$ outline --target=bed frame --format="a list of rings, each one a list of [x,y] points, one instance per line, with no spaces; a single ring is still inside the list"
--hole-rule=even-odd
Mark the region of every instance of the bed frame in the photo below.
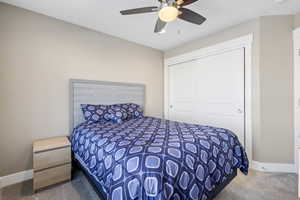
[[[79,104],[110,104],[127,103],[129,102],[138,104],[144,108],[145,104],[145,85],[141,84],[126,83],[122,83],[99,81],[82,80],[76,79],[71,79],[70,82],[70,133],[72,133],[72,130],[79,124],[84,121],[81,109]],[[72,155],[73,165],[82,170],[89,181],[94,188],[101,200],[105,200],[105,196],[103,191],[101,190],[101,186],[95,180],[79,162]],[[221,184],[215,188],[208,199],[209,200],[213,200],[237,175],[237,169],[235,169],[232,174],[227,177],[226,181]]]
[[[92,186],[97,194],[101,200],[106,200],[104,193],[101,188],[102,186],[95,181],[95,180],[88,172],[80,163],[79,161],[74,158],[73,153],[72,154],[72,176],[73,178],[74,170],[81,170],[84,174],[88,181]]]

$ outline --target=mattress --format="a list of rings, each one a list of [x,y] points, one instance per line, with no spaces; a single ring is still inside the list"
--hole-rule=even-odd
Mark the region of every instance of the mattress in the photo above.
[[[227,181],[236,169],[240,169],[244,174],[248,174],[248,161],[247,156],[236,135],[228,130],[221,128],[183,123],[149,117],[129,120],[121,124],[115,124],[108,122],[103,124],[97,123],[90,124],[86,123],[82,123],[75,128],[71,137],[72,150],[76,158],[94,180],[106,199],[120,200],[135,199],[158,199],[162,200],[167,199],[182,199],[205,200],[211,197],[215,188]]]

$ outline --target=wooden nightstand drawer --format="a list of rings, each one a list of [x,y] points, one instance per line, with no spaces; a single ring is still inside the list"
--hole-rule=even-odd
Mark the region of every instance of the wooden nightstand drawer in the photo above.
[[[66,181],[71,179],[71,146],[70,142],[67,137],[57,137],[55,138],[51,138],[42,140],[34,141],[33,146],[33,162],[34,174],[33,187],[34,191],[58,183]]]
[[[40,189],[54,184],[63,182],[71,179],[71,164],[66,164],[68,165],[64,165],[53,168],[48,169],[37,172],[34,173],[34,190]]]
[[[34,153],[33,157],[34,156],[33,160],[34,170],[39,170],[64,164],[72,162],[71,161],[71,148],[69,147],[65,147],[63,148],[52,150],[35,153]]]

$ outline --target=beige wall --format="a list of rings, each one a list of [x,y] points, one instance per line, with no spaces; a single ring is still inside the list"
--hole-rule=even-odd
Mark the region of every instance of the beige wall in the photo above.
[[[260,83],[261,97],[260,101],[261,107],[261,143],[263,147],[258,159],[259,161],[272,162],[293,163],[294,159],[294,143],[293,120],[293,37],[292,33],[294,25],[293,16],[270,16],[268,17],[262,17],[261,21],[260,68]]]
[[[295,28],[299,28],[300,26],[300,12],[298,13],[294,16],[294,26]]]
[[[267,17],[263,17],[227,29],[222,31],[175,48],[166,52],[165,57],[167,58],[198,49],[229,40],[251,33],[254,33],[253,54],[252,79],[252,111],[253,115],[252,119],[253,143],[253,159],[257,161],[276,163],[293,163],[294,159],[293,150],[294,146],[293,123],[293,53],[292,33],[297,17],[291,16],[271,16]]]
[[[1,93],[0,104],[0,111],[1,115],[0,122],[1,131],[0,144],[1,148],[0,153],[0,176],[32,168],[32,149],[31,145],[33,140],[68,134],[69,111],[68,106],[68,82],[70,78],[124,82],[146,83],[146,115],[161,117],[163,110],[163,55],[160,51],[148,48],[113,37],[73,25],[15,7],[0,3],[0,89]]]
[[[231,27],[219,32],[210,35],[206,37],[203,37],[185,44],[169,50],[165,52],[165,58],[167,58],[175,56],[195,50],[213,45],[219,43],[239,37],[244,36],[250,33],[254,33],[254,35],[255,39],[260,36],[259,35],[259,28],[260,28],[258,19],[255,19],[232,27]],[[255,41],[254,48],[254,52],[258,50],[259,49],[257,45],[258,43]]]

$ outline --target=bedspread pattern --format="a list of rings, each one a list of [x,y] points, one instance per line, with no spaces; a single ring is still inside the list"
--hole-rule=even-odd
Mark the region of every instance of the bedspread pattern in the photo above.
[[[139,199],[183,199],[204,200],[209,198],[213,189],[219,184],[223,182],[232,173],[234,168],[239,168],[243,173],[247,174],[248,170],[248,160],[243,148],[239,142],[235,134],[226,129],[188,124],[148,117],[130,120],[121,124],[91,124],[83,123],[74,129],[72,137],[72,150],[84,166],[100,184],[108,199],[116,200]]]

